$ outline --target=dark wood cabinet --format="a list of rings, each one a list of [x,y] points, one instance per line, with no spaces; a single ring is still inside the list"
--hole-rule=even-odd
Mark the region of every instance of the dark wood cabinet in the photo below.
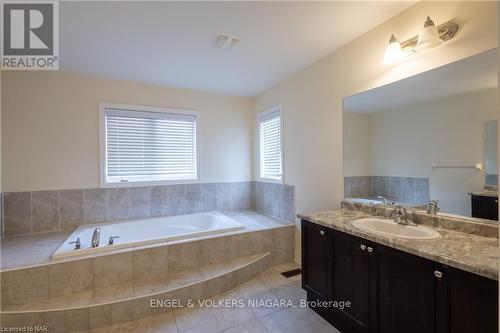
[[[337,310],[340,323],[345,329],[357,332],[369,332],[370,326],[370,292],[371,288],[370,283],[370,256],[366,254],[368,246],[366,241],[353,237],[346,237],[342,232],[335,232],[333,246],[334,252],[333,270],[334,274],[332,295],[335,300],[347,300],[351,302],[351,307]]]
[[[322,227],[306,221],[302,221],[302,247],[303,287],[307,292],[308,300],[320,299],[331,301],[351,301],[351,306],[343,309],[333,308],[312,308],[343,333],[467,333],[471,332],[494,333],[498,332],[498,282],[466,272],[335,230]]]
[[[498,221],[498,197],[477,195],[471,194],[471,213],[472,217],[494,220]]]
[[[372,332],[389,333],[420,333],[424,332],[429,333],[435,332],[435,319],[434,262],[387,247],[378,245],[376,248],[378,264],[377,277],[377,314],[378,330]]]
[[[439,273],[439,278],[436,279],[436,300],[437,320],[436,325],[438,333],[443,333],[498,332],[498,282],[473,274],[440,264],[436,264],[436,273]]]
[[[304,221],[301,226],[302,240],[302,256],[303,260],[302,269],[302,288],[305,289],[312,298],[322,300],[326,300],[330,298],[329,292],[332,280],[331,273],[332,265],[330,261],[334,258],[328,254],[332,253],[332,231],[328,228],[310,222]]]

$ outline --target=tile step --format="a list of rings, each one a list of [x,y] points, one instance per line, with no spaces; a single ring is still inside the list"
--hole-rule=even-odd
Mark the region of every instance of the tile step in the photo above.
[[[250,256],[243,257],[228,261],[202,266],[195,270],[191,270],[161,279],[151,280],[145,280],[124,285],[116,285],[110,288],[93,290],[88,292],[36,302],[19,306],[3,306],[0,315],[11,314],[23,314],[84,309],[129,302],[137,303],[149,301],[153,297],[162,298],[173,297],[180,294],[188,288],[195,289],[204,284],[205,290],[201,296],[210,297],[220,292],[244,282],[269,266],[271,255],[270,251]]]

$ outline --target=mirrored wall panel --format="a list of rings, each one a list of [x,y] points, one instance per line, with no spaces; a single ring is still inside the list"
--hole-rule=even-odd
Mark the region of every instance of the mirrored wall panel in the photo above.
[[[344,178],[345,198],[363,202],[394,204],[425,210],[431,200],[439,200],[439,212],[493,220],[498,220],[498,156],[497,65],[496,50],[492,50],[406,79],[349,97],[344,100]]]

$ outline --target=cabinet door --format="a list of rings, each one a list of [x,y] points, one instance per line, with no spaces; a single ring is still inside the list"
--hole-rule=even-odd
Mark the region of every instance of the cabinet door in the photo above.
[[[333,251],[334,255],[333,268],[333,275],[334,279],[333,286],[333,299],[336,301],[351,301],[351,307],[342,310],[338,309],[333,309],[338,319],[336,326],[343,332],[370,332],[370,256],[366,249],[368,242],[339,232],[335,232]]]
[[[331,254],[332,240],[331,231],[327,228],[303,220],[301,229],[302,253],[302,288],[308,292],[308,296],[316,299],[325,300],[329,300],[329,295],[331,276],[331,262],[332,258]]]
[[[435,332],[435,315],[434,262],[383,246],[378,245],[376,249],[378,256],[378,264],[377,313],[378,332],[383,333],[430,333]]]
[[[493,197],[481,196],[471,195],[472,212],[472,216],[474,217],[494,220],[498,220],[498,197]]]
[[[498,282],[440,264],[436,264],[436,270],[442,273],[442,278],[436,278],[437,306],[437,329],[438,333],[467,333],[471,332],[492,333],[498,332]]]

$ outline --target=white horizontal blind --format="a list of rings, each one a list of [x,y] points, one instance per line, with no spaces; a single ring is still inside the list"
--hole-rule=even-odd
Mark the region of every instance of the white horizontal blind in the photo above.
[[[136,111],[105,108],[106,169],[106,183],[125,182],[179,180],[197,179],[196,115],[184,115],[171,113]]]
[[[268,178],[277,180],[281,179],[282,174],[281,137],[281,114],[279,110],[265,114],[260,117],[260,178]]]

